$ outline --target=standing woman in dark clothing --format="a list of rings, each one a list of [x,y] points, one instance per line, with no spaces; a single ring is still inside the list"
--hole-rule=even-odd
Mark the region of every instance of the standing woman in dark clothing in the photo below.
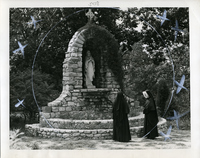
[[[149,139],[155,139],[153,138],[158,137],[158,133],[157,126],[156,126],[158,122],[158,118],[157,113],[155,102],[153,96],[149,90],[147,90],[143,92],[144,97],[147,99],[145,104],[145,108],[143,112],[145,114],[144,125],[144,136],[149,132],[150,132],[146,137]]]
[[[128,104],[122,92],[118,92],[116,100],[114,101],[113,108],[112,113],[113,111],[113,140],[115,140],[121,142],[127,142],[131,140],[131,136],[130,132],[129,123],[127,115],[129,112],[130,111],[129,108]]]

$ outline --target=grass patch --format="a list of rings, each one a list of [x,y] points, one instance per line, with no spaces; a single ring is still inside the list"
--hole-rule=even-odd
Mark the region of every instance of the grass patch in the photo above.
[[[10,149],[25,150],[120,150],[125,149],[129,150],[146,149],[172,149],[176,148],[177,149],[181,149],[191,147],[190,141],[191,143],[190,137],[185,137],[185,134],[189,133],[187,132],[183,132],[185,133],[180,132],[176,139],[173,134],[174,138],[170,140],[164,141],[164,137],[159,137],[154,140],[144,139],[141,140],[135,136],[135,141],[131,141],[127,143],[125,142],[119,142],[111,140],[65,140],[61,138],[49,138],[51,139],[36,137],[25,136],[20,130],[21,129],[16,129],[11,131],[10,132],[10,140],[12,137],[13,144],[10,148]],[[181,136],[184,135],[184,137]]]
[[[175,145],[179,146],[186,146],[186,145],[182,143],[179,143]]]
[[[25,134],[22,132],[21,133],[21,129],[14,129],[10,131],[9,135],[10,143],[9,141],[10,145],[10,148],[14,148],[14,147],[17,142],[18,141],[19,141],[17,138]]]
[[[63,140],[62,142],[58,143],[56,141],[56,144],[63,144],[61,145],[52,145],[49,147],[47,148],[50,149],[61,150],[65,149],[72,150],[79,148],[86,149],[91,149],[95,147],[96,146],[96,142],[89,141],[87,140],[71,141],[71,140],[66,142],[66,141]]]

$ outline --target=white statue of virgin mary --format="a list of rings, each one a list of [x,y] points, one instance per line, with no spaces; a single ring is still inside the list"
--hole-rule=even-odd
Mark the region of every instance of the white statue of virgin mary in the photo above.
[[[91,55],[90,51],[87,51],[85,61],[85,84],[87,88],[95,88],[95,86],[93,86],[92,82],[95,76],[95,62],[92,56]]]

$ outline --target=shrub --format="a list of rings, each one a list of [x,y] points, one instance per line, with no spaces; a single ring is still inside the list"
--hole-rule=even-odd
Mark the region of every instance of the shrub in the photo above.
[[[38,112],[38,108],[35,102],[33,94],[32,87],[31,75],[32,73],[30,69],[26,69],[25,71],[21,72],[11,73],[10,76],[10,114],[14,112],[19,112],[23,114],[25,118],[24,117],[25,121],[29,121],[29,123],[37,121],[36,120],[36,119]],[[56,89],[54,85],[50,75],[41,72],[37,70],[35,70],[33,76],[33,81],[34,93],[37,100],[38,105],[40,108],[47,105],[47,103],[53,100],[58,97],[59,93]],[[20,106],[16,108],[14,104],[18,103],[18,99],[20,100],[24,99],[23,105],[26,107],[24,109],[24,107],[20,105]],[[14,122],[11,122],[11,127],[12,125]],[[10,119],[13,121],[16,121],[14,120]]]
[[[158,114],[159,116],[163,116],[164,115],[164,111],[167,103],[168,97],[169,99],[170,92],[166,82],[164,79],[162,79],[158,82],[157,91],[156,103],[158,110]]]

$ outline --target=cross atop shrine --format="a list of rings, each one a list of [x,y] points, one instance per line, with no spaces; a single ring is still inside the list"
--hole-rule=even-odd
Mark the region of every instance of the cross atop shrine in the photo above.
[[[93,21],[92,20],[95,16],[91,9],[89,9],[89,10],[86,14],[87,18],[88,16],[89,21]]]

